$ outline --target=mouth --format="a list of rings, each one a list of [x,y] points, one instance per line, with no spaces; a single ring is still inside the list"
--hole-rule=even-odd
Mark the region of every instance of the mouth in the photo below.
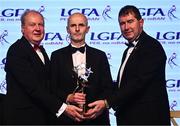
[[[132,34],[132,32],[130,31],[125,31],[124,34],[126,36],[128,36]]]
[[[42,34],[40,33],[34,33],[35,36],[40,36]]]
[[[124,31],[124,34],[128,34],[132,33],[132,31]]]
[[[81,34],[79,33],[77,33],[73,35],[77,36],[81,36]]]

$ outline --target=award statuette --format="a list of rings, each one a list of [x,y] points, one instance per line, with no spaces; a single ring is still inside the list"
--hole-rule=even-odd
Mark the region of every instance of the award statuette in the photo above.
[[[91,68],[88,69],[84,67],[85,71],[85,73],[78,75],[79,70],[83,68],[78,66],[76,67],[74,67],[73,70],[75,73],[75,74],[77,85],[74,91],[73,90],[73,94],[77,92],[84,93],[85,93],[85,90],[88,86],[88,79],[91,73],[93,73],[91,70]],[[82,114],[86,112],[86,105],[84,104],[78,106],[83,109],[83,113]],[[84,64],[83,66],[85,66]]]

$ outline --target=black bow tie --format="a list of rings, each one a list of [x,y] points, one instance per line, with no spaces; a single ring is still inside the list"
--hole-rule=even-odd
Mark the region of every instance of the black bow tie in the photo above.
[[[130,49],[130,47],[134,47],[135,45],[131,42],[126,43],[124,44],[129,47]]]
[[[33,48],[35,51],[39,49],[40,51],[40,45],[34,44],[34,47]]]
[[[72,53],[75,53],[77,51],[81,51],[79,52],[84,53],[85,50],[85,46],[79,48],[71,47]]]

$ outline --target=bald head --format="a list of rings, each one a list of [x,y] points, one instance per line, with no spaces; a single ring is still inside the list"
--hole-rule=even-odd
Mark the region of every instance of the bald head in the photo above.
[[[84,14],[79,13],[75,13],[71,15],[68,19],[67,27],[67,31],[69,35],[71,43],[72,44],[78,47],[84,44],[85,42],[85,37],[88,32],[90,27],[88,25],[88,21],[86,17],[87,16],[82,15]]]
[[[77,17],[83,18],[84,19],[84,23],[88,26],[88,21],[86,16],[81,13],[77,12],[78,13],[73,13],[73,14],[69,16],[67,23],[67,26],[69,26],[69,24],[72,18]]]

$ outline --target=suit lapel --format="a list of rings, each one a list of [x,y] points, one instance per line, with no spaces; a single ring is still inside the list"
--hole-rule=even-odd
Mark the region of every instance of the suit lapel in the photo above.
[[[137,44],[134,48],[131,54],[128,59],[128,61],[127,61],[125,66],[124,71],[123,73],[125,73],[126,69],[126,67],[130,64],[128,63],[132,64],[135,64],[136,62],[136,56],[134,56],[139,54],[137,54],[138,52],[141,48],[141,47],[144,43],[143,44],[143,39],[146,35],[147,34],[143,31],[140,36],[139,39],[138,43]],[[124,52],[122,59],[121,65],[119,70],[117,78],[117,82],[119,83],[119,75],[122,64],[124,62],[128,49],[128,47]],[[122,74],[122,79],[123,77],[123,76]]]
[[[30,43],[27,41],[25,37],[20,38],[22,39],[22,44],[23,44],[25,49],[28,53],[34,63],[35,62],[37,64],[42,65],[40,66],[44,66],[43,62],[41,60],[38,55],[34,50]],[[45,53],[45,51],[43,48],[44,51],[41,53]],[[45,56],[45,58],[49,58],[47,57]],[[45,55],[47,55],[46,53]]]
[[[49,57],[48,56],[44,48],[42,47],[44,46],[40,46],[40,49],[44,57],[44,60],[46,65],[50,63]]]
[[[41,64],[39,65],[44,66],[45,65],[40,58],[36,52],[32,49],[31,52],[32,55],[31,55],[33,59],[38,63],[36,64]],[[45,58],[45,54],[43,54],[43,51],[42,53],[44,57],[44,60],[47,60]],[[47,58],[47,57],[46,56],[46,58]],[[46,63],[46,62],[45,61],[45,63]]]
[[[120,67],[119,68],[118,75],[117,76],[117,80],[116,87],[118,87],[119,82],[119,78],[120,74],[119,76],[121,68],[124,61],[126,57],[127,53],[127,52],[129,48],[126,48],[123,54]]]
[[[92,53],[89,46],[87,44],[86,46],[86,68],[88,68],[92,67],[92,63],[93,64],[92,62],[95,62],[93,59],[93,55],[90,53]]]
[[[143,30],[139,38],[139,40],[137,44],[134,48],[134,49],[131,54],[128,60],[128,61],[132,61],[131,60],[138,51],[139,50],[141,50],[141,47],[145,44],[143,40],[144,37],[145,39],[146,34]]]
[[[72,57],[71,46],[70,44],[67,48],[64,58],[66,58],[63,60],[67,63],[65,63],[67,71],[68,69],[68,74],[69,72],[72,76],[73,70],[73,62]]]
[[[126,57],[127,53],[127,52],[129,48],[126,48],[123,54],[123,55],[120,68],[121,68],[122,65]]]

